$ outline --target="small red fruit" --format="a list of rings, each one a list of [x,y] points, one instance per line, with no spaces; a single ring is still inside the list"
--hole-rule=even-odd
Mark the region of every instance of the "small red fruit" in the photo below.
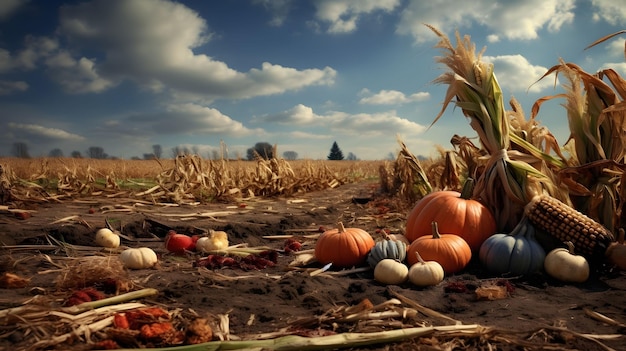
[[[165,245],[167,250],[174,253],[181,254],[188,250],[192,250],[195,245],[194,241],[191,237],[184,234],[177,234],[174,230],[170,230],[166,236],[165,241]]]
[[[14,215],[17,219],[24,220],[25,220],[31,217],[31,215],[29,212],[23,211],[19,211],[21,212],[15,212]]]

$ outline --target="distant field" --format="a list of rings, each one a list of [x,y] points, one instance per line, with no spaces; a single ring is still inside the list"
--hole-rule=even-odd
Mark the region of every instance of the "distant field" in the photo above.
[[[175,159],[147,160],[122,160],[79,158],[0,158],[0,165],[7,165],[20,179],[32,180],[43,175],[55,178],[70,172],[85,175],[90,172],[96,178],[114,174],[115,179],[156,179],[157,175],[175,167]],[[342,176],[361,179],[378,177],[379,167],[386,161],[339,161],[317,160],[296,160],[287,162],[296,174],[304,168],[313,168],[326,167]],[[257,161],[233,160],[223,161],[202,159],[201,164],[206,170],[217,164],[223,164],[231,170],[244,170],[251,171],[257,168]]]
[[[347,161],[305,160],[287,161],[283,159],[275,159],[254,161],[232,160],[209,160],[194,155],[175,159],[153,160],[126,160],[62,158],[0,158],[0,161],[14,197],[19,198],[38,196],[44,198],[53,194],[61,194],[65,197],[83,195],[129,196],[169,202],[202,201],[234,196],[267,196],[284,195],[336,187],[341,184],[370,180],[377,181],[382,166],[388,167],[394,162],[378,161]]]

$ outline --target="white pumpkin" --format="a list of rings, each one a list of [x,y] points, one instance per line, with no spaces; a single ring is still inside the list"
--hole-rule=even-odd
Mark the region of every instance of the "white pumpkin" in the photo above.
[[[157,263],[158,259],[156,254],[151,248],[145,247],[139,248],[130,248],[123,251],[119,256],[125,267],[132,269],[140,269],[151,268]]]
[[[95,239],[95,243],[99,246],[107,248],[115,248],[119,247],[120,243],[120,239],[119,235],[107,228],[101,228],[96,232]]]
[[[585,257],[574,254],[574,245],[570,242],[566,242],[567,248],[558,248],[554,249],[547,254],[544,263],[544,269],[546,273],[554,278],[563,282],[581,283],[586,281],[589,277],[590,273],[590,268],[588,262]]]
[[[208,237],[203,237],[198,239],[196,243],[196,250],[207,253],[208,252],[219,250],[225,250],[229,245],[228,236],[226,232],[222,231],[218,231],[210,230]]]
[[[445,273],[443,268],[437,261],[424,261],[417,251],[416,253],[418,261],[410,267],[408,274],[408,280],[415,285],[421,287],[437,285],[439,283],[444,280]]]
[[[394,259],[383,259],[377,263],[374,269],[374,276],[375,280],[383,284],[391,284],[395,285],[403,283],[407,280],[408,274],[408,268],[405,264],[398,261]]]

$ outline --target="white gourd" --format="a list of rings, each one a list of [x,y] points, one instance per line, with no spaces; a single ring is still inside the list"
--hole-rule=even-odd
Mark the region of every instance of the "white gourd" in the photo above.
[[[586,281],[589,277],[590,273],[590,268],[588,262],[585,257],[574,253],[574,245],[570,242],[565,243],[569,248],[558,248],[554,249],[547,254],[544,263],[544,269],[548,275],[563,282],[581,283]]]
[[[123,262],[124,266],[130,269],[140,269],[151,268],[157,263],[158,259],[156,253],[151,249],[147,247],[142,247],[140,248],[130,248],[125,250],[120,254],[119,259]]]
[[[424,261],[418,253],[417,253],[418,262],[414,264],[409,268],[408,277],[409,281],[415,285],[420,287],[431,286],[436,285],[442,281],[443,281],[445,274],[443,267],[439,263],[435,261]]]

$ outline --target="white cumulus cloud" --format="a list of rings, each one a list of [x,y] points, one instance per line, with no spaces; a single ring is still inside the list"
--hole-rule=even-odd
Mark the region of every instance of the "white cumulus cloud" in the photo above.
[[[269,23],[272,26],[278,27],[283,25],[291,9],[292,4],[292,0],[253,0],[253,3],[262,5],[267,11],[271,13],[272,17]]]
[[[396,90],[382,90],[375,94],[371,94],[369,90],[365,89],[360,93],[368,96],[364,97],[358,102],[362,104],[381,105],[389,105],[411,103],[411,102],[422,101],[429,99],[431,93],[425,92],[421,92],[415,93],[408,95],[408,96],[401,92]]]
[[[416,42],[423,42],[433,39],[434,35],[423,23],[427,23],[450,35],[454,30],[476,24],[487,27],[491,32],[487,37],[492,43],[503,38],[521,40],[537,39],[539,30],[545,28],[551,31],[558,31],[563,24],[573,22],[574,16],[575,0],[542,0],[508,1],[477,0],[472,2],[451,0],[430,1],[410,0],[402,12],[400,22],[397,29],[398,33],[412,35]]]
[[[0,20],[4,20],[9,18],[12,15],[21,7],[29,2],[29,0],[3,0],[1,1],[0,2]]]
[[[17,92],[21,92],[26,91],[29,87],[29,86],[26,82],[22,81],[14,81],[0,80],[0,95],[8,95]]]
[[[546,73],[548,69],[542,66],[532,65],[523,55],[484,56],[483,60],[494,64],[496,74],[498,82],[505,92],[511,93],[520,92],[530,92],[537,93],[554,86],[554,79],[544,79],[538,82],[536,81]]]
[[[591,1],[593,8],[593,19],[597,21],[602,20],[607,22],[612,25],[622,25],[622,26],[626,24],[626,8],[621,1],[609,0],[593,0]]]
[[[94,89],[106,89],[124,80],[131,80],[144,87],[157,91],[169,91],[176,97],[209,101],[216,99],[242,99],[258,96],[277,94],[314,85],[329,85],[334,83],[336,71],[330,67],[302,69],[296,69],[266,62],[261,63],[260,68],[252,68],[246,72],[240,72],[207,55],[194,52],[194,50],[207,43],[212,37],[205,20],[194,11],[180,3],[163,0],[144,1],[108,0],[96,0],[61,7],[59,32],[73,45],[72,52],[90,51],[98,53],[101,59],[83,57],[74,59],[73,70],[81,73],[76,82],[70,81],[70,75],[62,71],[57,77],[64,87],[75,90],[84,86],[86,91],[97,91]],[[95,86],[88,83],[87,77],[99,82]]]
[[[275,122],[283,124],[287,124],[305,126],[316,126],[328,128],[333,133],[340,133],[348,135],[394,135],[398,133],[405,133],[414,135],[421,133],[426,130],[425,126],[419,124],[397,115],[396,111],[392,110],[380,113],[361,113],[353,114],[337,111],[331,111],[324,114],[318,114],[314,113],[313,108],[300,104],[293,108],[276,114],[264,116],[259,119],[264,122]]]
[[[32,124],[23,124],[10,122],[8,125],[9,129],[10,129],[17,134],[21,134],[30,136],[36,138],[42,138],[50,140],[69,141],[81,141],[86,138],[76,134],[70,133],[61,129],[45,127],[40,125]]]
[[[200,105],[193,103],[168,104],[163,112],[151,113],[146,113],[130,116],[125,119],[125,122],[118,125],[109,125],[113,128],[118,128],[140,130],[159,135],[164,134],[210,135],[229,136],[242,136],[265,133],[262,129],[251,129],[246,127],[241,123],[222,113],[217,109]]]
[[[329,23],[328,33],[349,33],[357,30],[357,21],[362,15],[369,14],[376,11],[380,11],[391,12],[400,4],[400,0],[361,0],[357,1],[347,0],[318,0],[314,2],[316,9],[315,17],[321,21]]]

